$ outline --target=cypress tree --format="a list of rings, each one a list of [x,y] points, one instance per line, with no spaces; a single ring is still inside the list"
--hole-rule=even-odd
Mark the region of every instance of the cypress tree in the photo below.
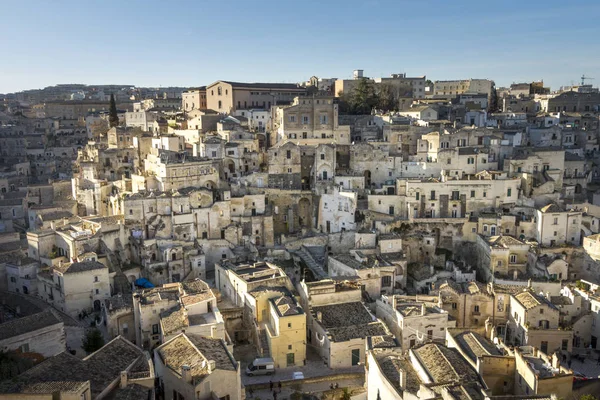
[[[112,93],[110,97],[109,116],[109,124],[111,128],[119,125],[119,120],[117,112],[116,104],[115,99],[113,94]]]

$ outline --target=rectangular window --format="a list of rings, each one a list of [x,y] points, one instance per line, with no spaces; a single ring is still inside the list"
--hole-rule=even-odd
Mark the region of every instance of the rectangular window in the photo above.
[[[452,309],[455,310],[457,309],[457,303],[452,303]]]
[[[517,258],[516,254],[511,254],[510,257],[510,263],[513,264],[517,262]]]
[[[295,115],[290,115],[289,118],[289,122],[294,123],[296,122],[296,118]]]
[[[511,187],[510,189],[509,187],[507,190],[507,197],[511,197],[512,191]]]
[[[430,194],[430,200],[435,200],[435,197],[436,193],[433,189]]]
[[[391,285],[391,276],[385,276],[381,278],[381,281],[382,287],[390,287]]]
[[[469,197],[474,198],[475,196],[475,192],[473,189],[471,192],[471,196]]]
[[[159,333],[159,325],[157,324],[153,324],[152,327],[152,334],[155,335]]]
[[[480,310],[479,305],[475,305],[474,308],[474,312],[478,313]]]
[[[309,124],[309,117],[307,116],[303,116],[302,119],[303,124]]]
[[[418,192],[416,192],[415,195],[416,200],[419,200],[420,198],[420,193]]]

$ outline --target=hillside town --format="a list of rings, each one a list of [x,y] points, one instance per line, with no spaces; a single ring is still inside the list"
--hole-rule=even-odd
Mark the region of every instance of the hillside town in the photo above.
[[[492,79],[433,80],[400,72],[377,78],[357,68],[349,80],[313,76],[300,83],[254,83],[219,80],[205,86],[148,88],[125,85],[66,84],[0,95],[0,399],[71,400],[294,400],[298,399],[431,400],[592,399],[600,394],[600,92],[584,75],[569,87],[550,88],[540,81],[498,87]]]

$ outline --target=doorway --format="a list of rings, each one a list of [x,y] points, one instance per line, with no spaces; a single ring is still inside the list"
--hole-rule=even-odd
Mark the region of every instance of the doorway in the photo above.
[[[352,366],[358,365],[360,362],[360,349],[354,349],[350,352],[352,353],[351,356]]]

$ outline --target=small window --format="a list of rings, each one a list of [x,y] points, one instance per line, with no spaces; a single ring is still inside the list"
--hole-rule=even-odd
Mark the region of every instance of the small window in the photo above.
[[[457,303],[452,303],[452,309],[455,310],[457,309]]]
[[[474,312],[478,313],[480,310],[479,305],[475,305],[474,308]]]

